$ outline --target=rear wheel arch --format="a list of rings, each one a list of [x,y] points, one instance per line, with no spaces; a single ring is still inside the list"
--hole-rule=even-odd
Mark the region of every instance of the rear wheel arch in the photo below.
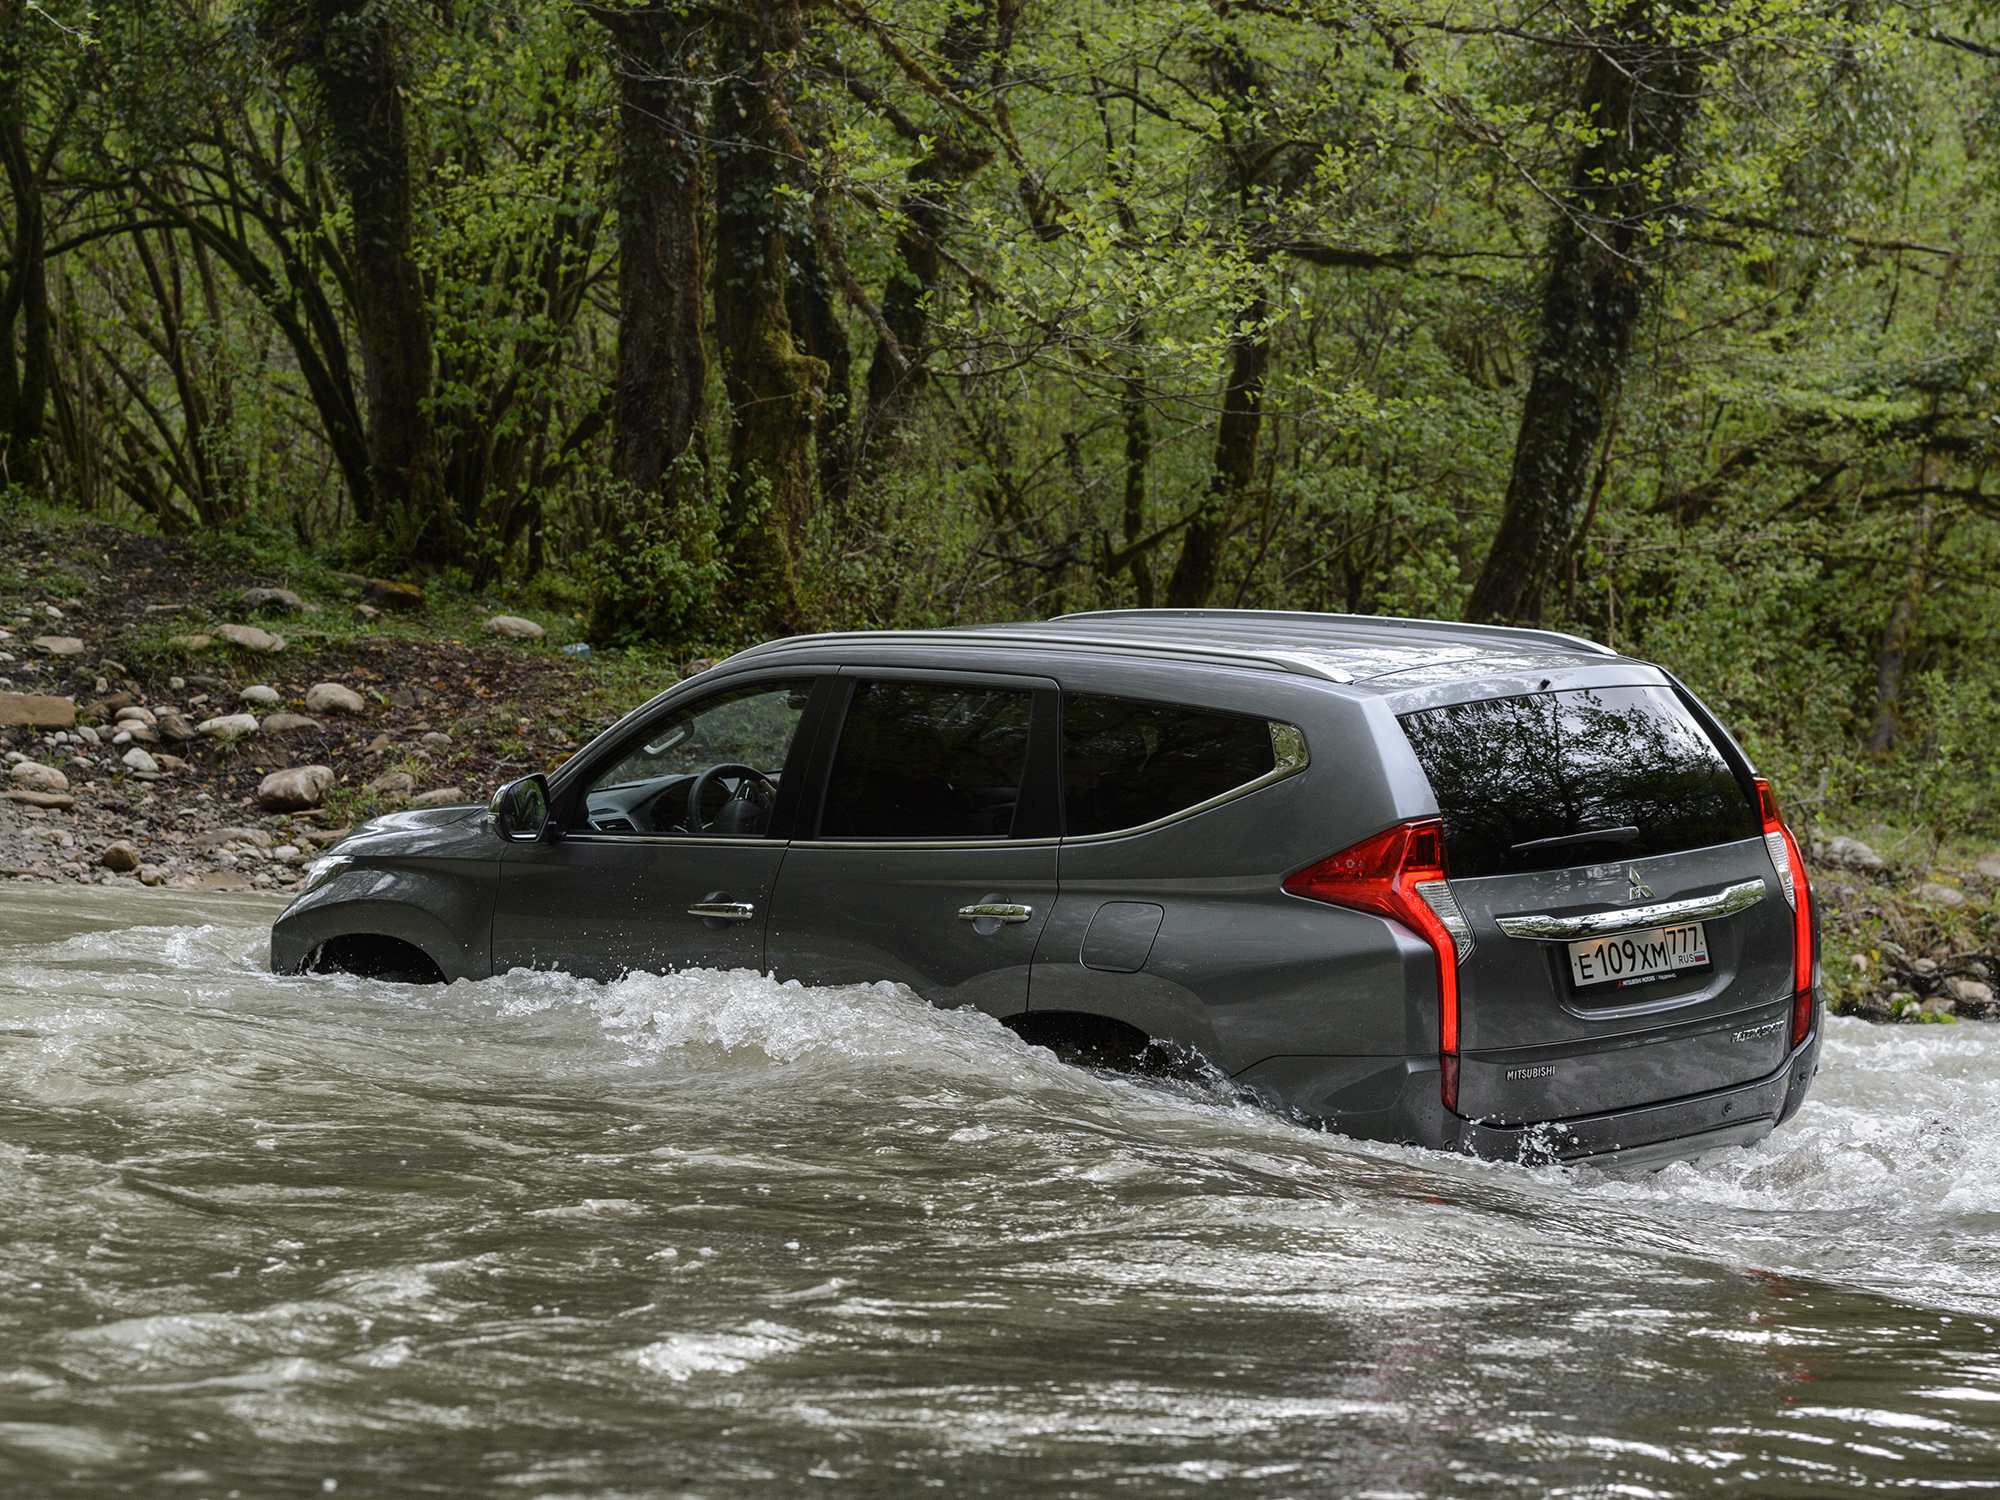
[[[1080,1067],[1204,1081],[1221,1078],[1221,1073],[1198,1050],[1183,1043],[1155,1037],[1128,1022],[1097,1013],[1072,1010],[1030,1011],[1003,1019],[1001,1023],[1031,1046],[1045,1047],[1065,1063]]]

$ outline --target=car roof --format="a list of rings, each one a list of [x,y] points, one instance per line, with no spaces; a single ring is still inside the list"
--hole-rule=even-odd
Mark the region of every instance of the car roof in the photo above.
[[[974,646],[1185,660],[1260,668],[1391,692],[1620,659],[1618,652],[1582,637],[1550,631],[1396,617],[1221,609],[1132,609],[1070,614],[1039,622],[1020,622],[934,630],[854,632],[789,638],[755,647],[732,659],[732,665],[818,646],[907,645]]]

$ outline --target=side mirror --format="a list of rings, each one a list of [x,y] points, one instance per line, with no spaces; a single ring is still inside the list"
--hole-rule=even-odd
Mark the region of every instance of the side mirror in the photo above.
[[[549,824],[550,802],[548,783],[545,775],[537,773],[506,783],[494,793],[489,805],[489,812],[501,836],[514,841],[533,842],[543,838]]]

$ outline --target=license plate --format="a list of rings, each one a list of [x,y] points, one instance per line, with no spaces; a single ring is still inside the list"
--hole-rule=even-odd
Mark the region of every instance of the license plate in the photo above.
[[[1621,988],[1658,982],[1693,968],[1706,967],[1710,962],[1702,923],[1691,923],[1638,931],[1568,944],[1573,980],[1578,987],[1614,986]]]

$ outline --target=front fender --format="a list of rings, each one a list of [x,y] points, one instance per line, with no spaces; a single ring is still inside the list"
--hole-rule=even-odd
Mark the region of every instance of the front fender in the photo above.
[[[436,963],[447,980],[490,976],[490,925],[499,870],[498,859],[406,864],[388,859],[352,865],[293,902],[278,918],[272,930],[271,967],[277,973],[300,973],[313,950],[330,938],[351,934],[377,934],[397,938],[419,947]]]

